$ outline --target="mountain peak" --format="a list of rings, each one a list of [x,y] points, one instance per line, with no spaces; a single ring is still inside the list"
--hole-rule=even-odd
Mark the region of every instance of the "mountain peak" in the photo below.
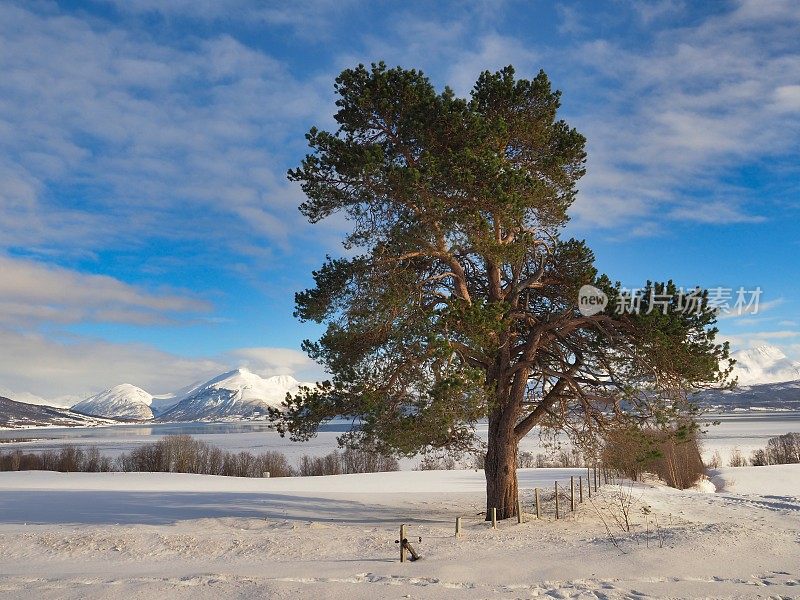
[[[752,356],[759,356],[769,360],[779,360],[787,358],[781,349],[775,346],[767,344],[760,344],[748,350],[742,350],[741,353],[747,353]]]
[[[268,408],[280,406],[288,392],[295,391],[300,384],[294,377],[287,375],[279,375],[265,378],[243,366],[242,367],[223,373],[196,387],[171,408],[158,417],[162,420],[172,421],[208,420],[234,418],[264,418]]]
[[[767,383],[775,383],[791,381],[800,379],[800,362],[789,359],[780,348],[765,343],[754,347],[737,351],[731,355],[737,362],[734,368],[734,375],[738,377],[740,384],[746,386]]]
[[[140,420],[148,420],[153,418],[153,412],[151,406],[154,397],[144,390],[131,384],[123,383],[89,397],[73,406],[73,410],[90,415],[115,418],[119,417]]]

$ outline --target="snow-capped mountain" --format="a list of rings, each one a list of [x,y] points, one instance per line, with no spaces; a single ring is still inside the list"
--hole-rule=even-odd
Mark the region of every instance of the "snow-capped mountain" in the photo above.
[[[264,378],[243,367],[233,371],[222,374],[195,388],[157,418],[161,421],[205,421],[223,419],[256,419],[265,418],[269,406],[278,407],[284,399],[287,392],[295,392],[301,384],[306,386],[290,376],[277,376]]]
[[[156,417],[174,407],[177,403],[191,395],[207,382],[203,381],[197,381],[175,391],[162,394],[153,395],[153,399],[151,405],[151,409]]]
[[[696,398],[702,405],[715,411],[724,412],[733,411],[800,410],[800,362],[789,359],[779,348],[769,345],[761,345],[752,348],[740,350],[732,353],[732,357],[736,359],[733,375],[738,378],[738,387],[732,390],[707,390],[699,393]]]
[[[0,397],[0,428],[64,427],[85,427],[110,424],[119,422],[109,419],[89,416],[63,408],[25,403],[12,400],[4,397]]]
[[[800,380],[800,362],[789,359],[779,348],[769,345],[762,345],[742,350],[732,353],[737,362],[734,368],[734,375],[738,377],[739,386],[747,386],[772,383],[777,383]]]
[[[88,398],[74,405],[71,409],[84,414],[105,417],[139,420],[150,420],[155,416],[151,407],[153,396],[139,387],[125,383],[110,388]]]

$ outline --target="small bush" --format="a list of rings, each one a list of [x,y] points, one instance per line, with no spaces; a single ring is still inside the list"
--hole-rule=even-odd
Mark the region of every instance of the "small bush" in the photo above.
[[[452,456],[448,454],[430,454],[423,457],[422,459],[414,469],[418,471],[437,470],[454,470],[458,468],[457,460]]]
[[[739,448],[735,448],[730,457],[729,462],[729,466],[734,467],[743,467],[748,465],[748,461],[742,454]]]

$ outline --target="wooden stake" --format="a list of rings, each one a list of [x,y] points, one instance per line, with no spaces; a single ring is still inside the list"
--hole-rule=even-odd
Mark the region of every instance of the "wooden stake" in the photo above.
[[[555,517],[558,521],[559,517],[559,506],[558,487],[558,483],[556,480],[555,485]]]
[[[456,537],[460,537],[461,533],[462,518],[460,517],[456,517],[455,524],[455,535]]]
[[[570,488],[571,512],[575,512],[575,489],[574,476],[570,476]]]
[[[522,511],[523,506],[522,502],[519,498],[517,501],[517,514],[518,524],[522,524],[523,522],[523,509]]]
[[[541,519],[541,507],[539,489],[538,487],[534,489],[535,495],[535,501],[536,515],[537,519]]]
[[[579,502],[583,504],[584,499],[583,498],[583,490],[582,477],[579,477]]]
[[[405,562],[405,545],[404,541],[406,540],[406,526],[404,523],[400,528],[400,561],[401,563]]]
[[[497,528],[497,509],[495,508],[491,508],[491,512],[492,528],[495,529]]]

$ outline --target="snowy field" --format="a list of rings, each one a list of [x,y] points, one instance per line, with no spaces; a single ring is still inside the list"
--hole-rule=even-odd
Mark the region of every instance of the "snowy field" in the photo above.
[[[193,600],[227,598],[432,598],[795,598],[800,597],[800,465],[717,470],[713,475],[720,493],[682,492],[654,485],[609,485],[563,520],[555,521],[549,511],[542,520],[501,522],[497,531],[481,520],[484,486],[483,473],[472,471],[405,472],[308,478],[242,479],[176,474],[108,474],[0,473],[0,598],[189,598]],[[554,480],[585,473],[577,469],[520,470],[520,482],[528,511],[532,487],[550,488]],[[423,555],[422,561],[399,563],[396,540],[399,523],[409,524],[409,535]],[[621,498],[630,500],[630,533],[615,525],[615,508]],[[464,516],[464,534],[459,540],[453,536],[455,516]]]

